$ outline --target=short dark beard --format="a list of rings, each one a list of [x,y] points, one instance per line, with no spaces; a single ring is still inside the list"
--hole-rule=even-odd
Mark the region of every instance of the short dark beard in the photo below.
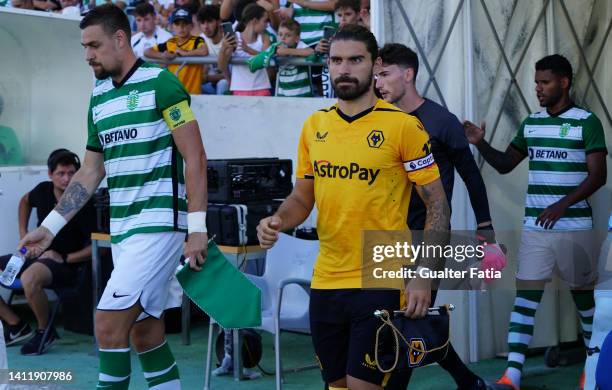
[[[554,106],[559,103],[559,102],[563,97],[563,93],[560,93],[559,95],[552,97],[549,98],[542,106],[546,108],[549,108]]]
[[[94,73],[94,75],[97,80],[105,80],[111,77],[113,77],[119,74],[120,74],[120,70],[116,71],[109,71],[102,67],[102,70],[100,74],[96,74],[95,70]]]
[[[332,80],[332,86],[336,95],[340,100],[349,101],[355,100],[359,98],[369,91],[372,86],[373,77],[373,73],[371,73],[365,83],[361,83],[356,79],[342,76]],[[338,88],[337,84],[343,81],[351,81],[356,83],[357,86],[346,89]]]

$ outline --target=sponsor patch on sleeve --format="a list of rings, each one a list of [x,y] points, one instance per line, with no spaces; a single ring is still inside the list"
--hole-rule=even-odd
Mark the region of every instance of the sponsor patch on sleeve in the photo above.
[[[171,131],[191,121],[195,120],[193,113],[186,99],[166,109],[162,113],[164,119]]]
[[[422,169],[431,167],[435,165],[433,154],[429,154],[420,158],[404,162],[404,167],[407,172],[413,172]]]

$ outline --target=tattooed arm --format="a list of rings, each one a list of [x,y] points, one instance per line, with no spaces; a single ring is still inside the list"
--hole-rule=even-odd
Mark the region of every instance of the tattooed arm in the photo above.
[[[67,222],[85,205],[105,175],[105,171],[103,163],[103,154],[87,150],[83,165],[75,174],[72,179],[55,208],[45,220],[46,222],[54,211],[61,216],[55,219],[63,219]],[[38,257],[48,248],[54,237],[54,233],[50,231],[46,226],[41,226],[25,235],[19,243],[17,248],[27,247],[27,257]]]
[[[85,157],[83,165],[75,174],[59,201],[54,209],[68,221],[85,205],[92,195],[105,175],[105,171],[103,163],[103,155],[97,152],[87,151]]]
[[[420,186],[415,186],[417,192],[423,201],[426,207],[426,218],[425,227],[423,232],[413,232],[413,237],[422,237],[422,239],[415,239],[413,245],[420,245],[422,241],[425,246],[438,246],[443,247],[448,243],[449,237],[450,215],[450,210],[441,180],[438,179],[428,184]],[[432,279],[419,278],[418,273],[416,278],[412,279],[407,283],[405,292],[407,305],[405,315],[412,318],[419,318],[425,316],[429,307],[433,302],[431,302],[431,287]],[[434,270],[441,269],[444,264],[444,259],[437,257],[435,252],[440,251],[428,251],[430,256],[423,256],[415,261],[418,266],[428,268]]]

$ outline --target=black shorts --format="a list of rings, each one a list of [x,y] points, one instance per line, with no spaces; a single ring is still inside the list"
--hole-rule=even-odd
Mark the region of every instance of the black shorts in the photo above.
[[[35,263],[40,263],[45,265],[50,271],[52,275],[52,283],[43,287],[53,289],[71,287],[75,285],[78,274],[78,265],[70,264],[65,264],[59,263],[52,259],[46,258],[40,258],[36,259],[27,259],[16,278],[20,278],[22,273],[30,266]],[[11,255],[0,256],[0,269],[4,270],[7,264],[10,259]]]
[[[343,378],[348,375],[383,387],[392,375],[380,372],[377,368],[374,358],[376,330],[380,327],[381,321],[373,315],[374,311],[379,309],[394,310],[400,310],[401,291],[394,290],[335,289],[331,290],[313,289],[310,296],[310,322],[312,338],[316,355],[322,372],[323,380],[327,383],[332,383]]]

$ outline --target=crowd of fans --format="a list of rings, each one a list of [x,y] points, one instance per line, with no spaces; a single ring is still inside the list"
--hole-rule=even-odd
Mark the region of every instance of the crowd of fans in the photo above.
[[[212,56],[218,60],[214,64],[170,64],[167,69],[177,75],[190,94],[225,94],[259,96],[283,96],[302,97],[321,96],[332,97],[324,60],[329,48],[328,40],[337,29],[348,24],[360,24],[370,28],[370,0],[205,0],[165,0],[111,0],[128,14],[133,26],[132,45],[137,55],[163,61],[183,57]],[[4,6],[81,16],[107,0],[0,0],[0,6]],[[270,66],[272,57],[296,57],[305,60],[308,65],[293,65],[284,63],[279,67]],[[249,63],[232,63],[237,57]]]

